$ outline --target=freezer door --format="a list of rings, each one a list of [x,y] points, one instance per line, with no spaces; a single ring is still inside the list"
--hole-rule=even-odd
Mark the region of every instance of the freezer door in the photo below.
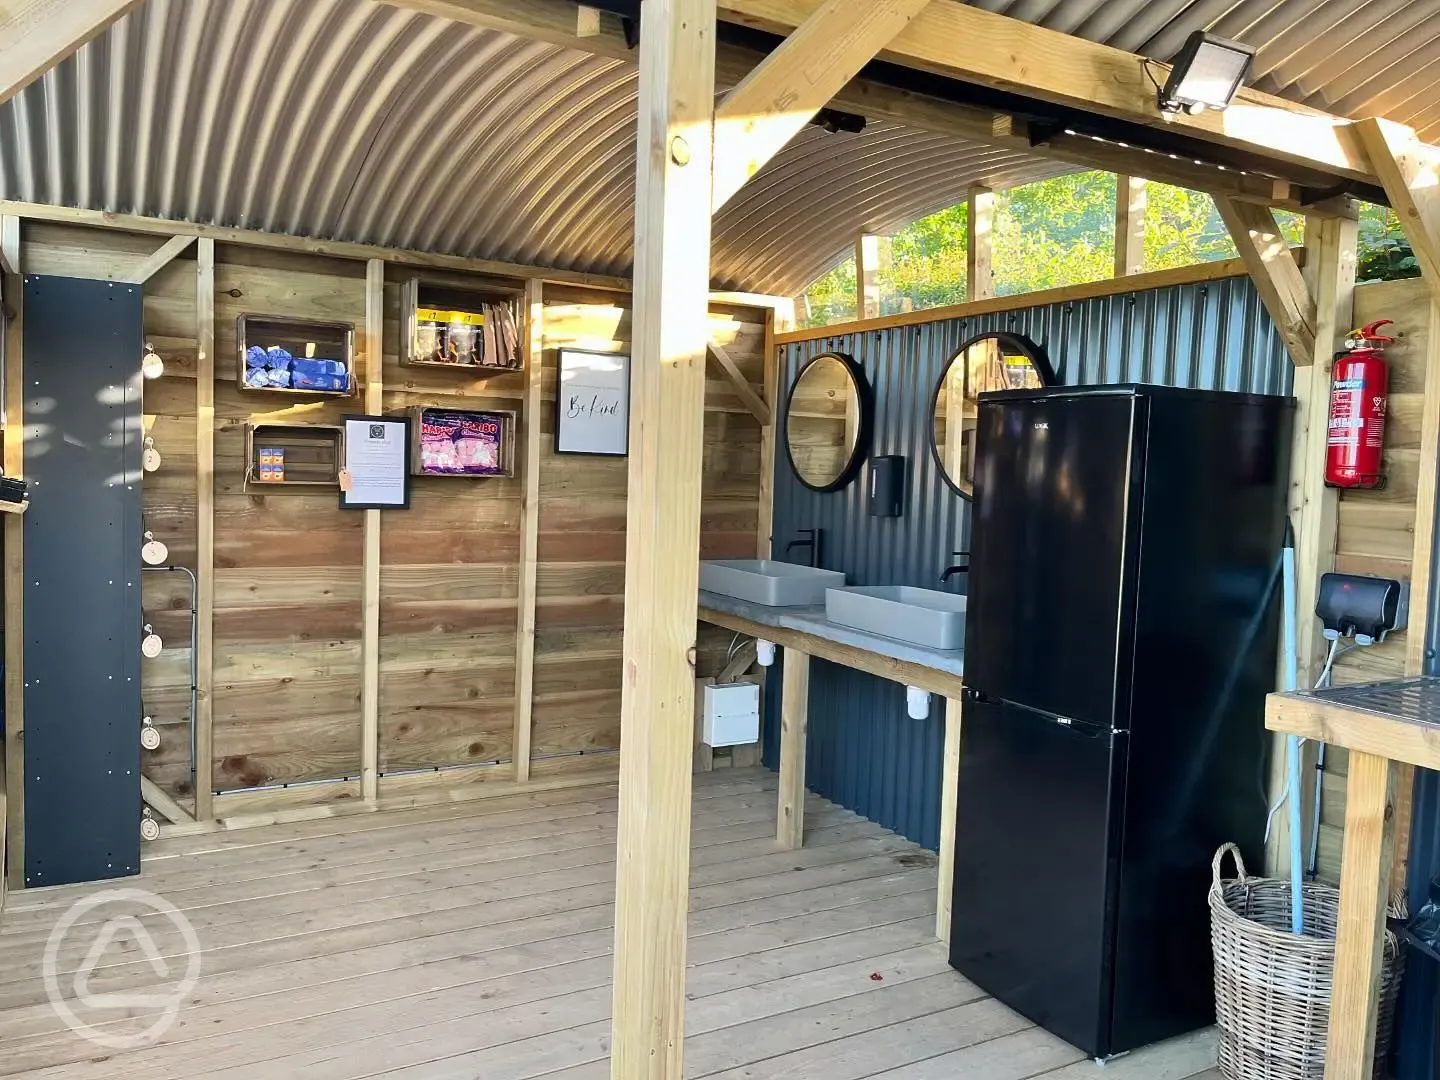
[[[1139,430],[1147,402],[1127,394],[981,402],[978,423],[977,473],[968,590],[966,682],[989,695],[1108,728],[1116,725],[1116,680],[1128,681],[1134,582],[1126,563],[1138,522],[1140,460]]]
[[[1124,774],[1125,734],[1059,723],[1056,718],[1006,703],[967,697],[963,706],[950,955],[950,964],[994,997],[1094,1058],[1110,1054],[1113,957],[1118,816]]]

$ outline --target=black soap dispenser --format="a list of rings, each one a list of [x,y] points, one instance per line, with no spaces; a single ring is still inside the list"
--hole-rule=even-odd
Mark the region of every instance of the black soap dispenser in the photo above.
[[[870,516],[897,518],[902,516],[906,458],[901,455],[883,455],[870,458],[869,465],[869,512]]]

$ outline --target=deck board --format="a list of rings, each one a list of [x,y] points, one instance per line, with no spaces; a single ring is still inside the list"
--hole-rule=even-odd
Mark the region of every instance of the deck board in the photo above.
[[[119,1051],[98,1047],[71,1034],[47,1001],[40,959],[55,921],[93,886],[19,893],[0,928],[0,1075],[56,1080],[251,1080],[254,1076],[394,1080],[607,1080],[616,796],[613,784],[168,839],[150,847],[137,886],[164,896],[190,919],[203,946],[201,977],[170,1029],[153,1045]],[[761,769],[697,776],[693,834],[687,1025],[687,1077],[750,1080],[1033,1080],[1212,1080],[1213,1041],[1207,1032],[1115,1060],[1102,1074],[1075,1050],[996,1003],[947,966],[944,948],[934,940],[935,859],[885,829],[811,795],[804,848],[782,852],[774,842],[775,777]],[[97,962],[89,983],[96,992],[133,994],[163,986],[146,957],[118,940]],[[138,1005],[127,1015],[76,1007],[81,1016],[112,1035],[132,1032],[158,1015],[157,1006]],[[105,916],[81,918],[59,953],[63,972],[78,968]],[[140,920],[169,964],[182,960],[182,936],[153,916]]]

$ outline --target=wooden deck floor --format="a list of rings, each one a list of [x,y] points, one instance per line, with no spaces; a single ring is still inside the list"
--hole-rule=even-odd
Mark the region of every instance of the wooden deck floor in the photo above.
[[[616,792],[611,785],[162,841],[150,847],[138,886],[163,897],[187,915],[203,949],[199,980],[159,1043],[137,1049],[107,1049],[82,1040],[64,1026],[47,1000],[41,957],[56,921],[94,886],[16,894],[0,928],[0,1075],[95,1080],[265,1077],[526,1080],[606,1080]],[[1029,1080],[1173,1080],[1209,1074],[1214,1055],[1208,1035],[1193,1036],[1116,1060],[1103,1070],[987,997],[949,968],[934,936],[934,857],[873,824],[812,796],[805,848],[784,853],[774,843],[774,777],[760,770],[697,777],[689,950],[687,1076],[762,1080]],[[88,980],[91,993],[122,993],[165,985],[133,934],[118,933]],[[122,1009],[75,1009],[107,1035],[134,1034],[162,1015],[164,1001],[139,1001]],[[83,913],[60,947],[62,974],[79,969],[113,908]],[[182,970],[183,936],[154,914],[141,919],[173,974]]]

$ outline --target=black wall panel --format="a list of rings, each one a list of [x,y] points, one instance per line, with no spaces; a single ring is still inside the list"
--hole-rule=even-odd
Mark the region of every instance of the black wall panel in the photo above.
[[[24,535],[25,881],[30,887],[110,878],[139,873],[141,558],[141,416],[142,292],[139,286],[96,280],[32,276],[25,278],[23,337],[25,472],[31,486],[31,505],[24,518]]]

